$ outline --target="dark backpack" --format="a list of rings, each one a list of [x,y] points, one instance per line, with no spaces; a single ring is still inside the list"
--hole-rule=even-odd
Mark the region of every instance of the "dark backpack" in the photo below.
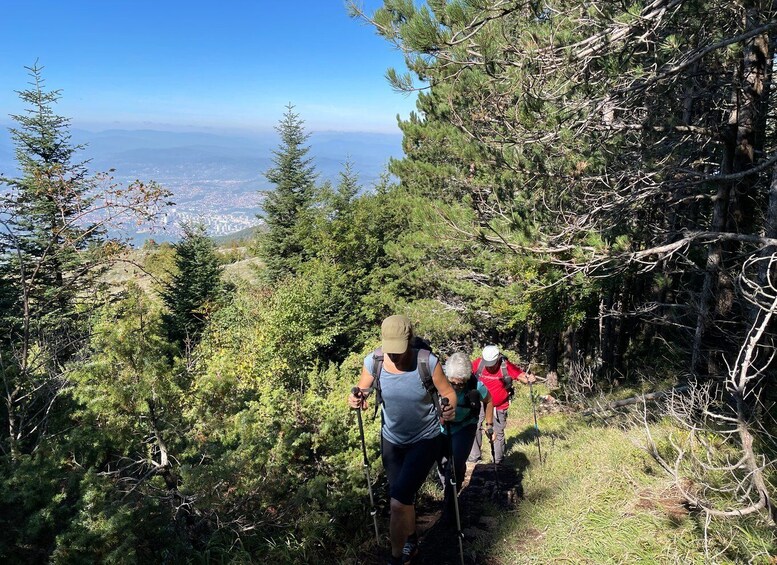
[[[502,381],[505,388],[508,392],[511,398],[514,393],[513,384],[513,380],[510,376],[508,372],[507,365],[503,356],[500,360],[501,365],[500,366],[502,377]],[[485,367],[485,362],[481,357],[481,361],[478,366],[475,376],[480,379]]]
[[[431,347],[429,343],[421,338],[414,336],[409,343],[409,347],[416,351],[416,360],[420,379],[425,389],[430,396],[437,412],[441,415],[441,410],[438,392],[433,382],[432,374],[429,368],[429,356],[431,352]],[[383,403],[380,384],[380,374],[382,370],[384,358],[382,348],[378,348],[373,353],[373,364],[371,372],[374,380],[372,386],[376,393],[376,397],[374,417],[377,415],[379,405]]]
[[[466,392],[464,395],[464,402],[457,406],[457,408],[468,408],[470,411],[470,415],[478,415],[479,417],[482,400],[477,389],[478,378],[475,374],[471,374],[466,387]]]

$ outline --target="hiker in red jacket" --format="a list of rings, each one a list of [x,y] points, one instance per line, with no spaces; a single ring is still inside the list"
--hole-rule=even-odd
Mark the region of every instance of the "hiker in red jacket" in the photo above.
[[[513,381],[517,380],[525,384],[536,381],[536,377],[532,374],[524,371],[504,357],[496,345],[488,345],[483,350],[481,357],[472,362],[472,371],[491,393],[494,409],[494,447],[495,463],[499,464],[503,460],[505,449],[505,431],[510,398],[512,394]],[[481,428],[485,413],[481,410],[475,440],[467,462],[479,462],[481,458],[482,434]]]

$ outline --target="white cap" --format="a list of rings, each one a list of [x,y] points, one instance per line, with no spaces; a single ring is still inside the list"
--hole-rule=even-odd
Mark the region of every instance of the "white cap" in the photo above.
[[[494,345],[489,345],[483,348],[482,354],[482,358],[485,366],[490,367],[494,366],[498,361],[500,357],[500,352],[498,347]]]

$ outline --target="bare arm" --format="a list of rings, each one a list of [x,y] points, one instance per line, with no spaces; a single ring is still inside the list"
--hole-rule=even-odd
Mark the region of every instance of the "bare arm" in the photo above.
[[[507,361],[508,374],[513,380],[517,380],[523,384],[527,384],[532,383],[536,381],[536,376],[529,372],[522,369],[516,365],[509,361]]]
[[[489,391],[483,400],[484,408],[485,413],[484,420],[487,425],[493,426],[494,416],[494,409],[493,400]]]
[[[367,396],[374,379],[372,375],[367,371],[366,367],[362,367],[362,371],[357,386],[362,391],[359,397],[355,396],[353,392],[349,393],[348,400],[348,404],[352,409],[360,408],[363,410],[367,408]]]
[[[448,399],[449,403],[448,408],[443,410],[443,419],[447,421],[453,420],[455,417],[455,411],[457,404],[457,399],[456,394],[446,377],[442,369],[442,364],[438,362],[432,375],[433,382],[440,396]]]

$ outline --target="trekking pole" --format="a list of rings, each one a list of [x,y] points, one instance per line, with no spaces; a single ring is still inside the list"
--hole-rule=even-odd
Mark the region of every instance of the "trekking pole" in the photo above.
[[[363,456],[363,467],[365,472],[371,507],[370,513],[373,519],[376,541],[379,546],[380,542],[378,529],[377,516],[377,510],[374,502],[374,498],[371,483],[364,431],[363,428],[362,412],[361,407],[356,409],[362,448]],[[361,390],[357,387],[353,387],[352,394],[359,399],[363,397]]]
[[[543,464],[542,453],[541,455],[540,432],[538,425],[535,404],[535,398],[534,398],[532,382],[533,381],[529,380],[530,394],[532,406],[536,436],[538,452],[539,459],[541,464]]]
[[[498,496],[500,492],[500,488],[498,474],[498,467],[496,462],[494,441],[493,434],[493,426],[491,435],[487,434],[490,444],[494,469],[496,487]]]
[[[446,434],[448,437],[448,442],[450,455],[448,463],[449,467],[449,479],[452,490],[457,530],[457,534],[461,564],[464,565],[463,537],[464,537],[461,525],[460,514],[458,500],[457,480],[455,470],[455,465],[453,453],[453,443],[450,425],[447,421],[445,424]],[[447,406],[449,402],[448,398],[444,397],[440,399],[443,407]]]

